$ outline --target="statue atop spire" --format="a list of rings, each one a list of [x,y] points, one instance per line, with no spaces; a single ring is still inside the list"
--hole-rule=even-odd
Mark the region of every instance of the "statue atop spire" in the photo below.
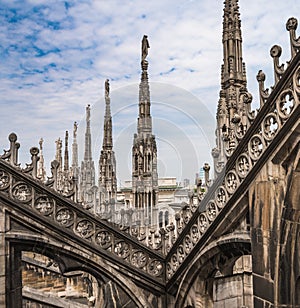
[[[110,87],[109,83],[109,79],[106,79],[105,84],[105,98],[108,98],[109,96]]]
[[[116,169],[116,165],[115,154],[113,150],[112,131],[112,120],[110,108],[109,87],[109,79],[106,79],[105,84],[105,100],[106,106],[104,118],[103,137],[103,141],[102,148],[99,160],[99,177],[98,181],[100,206],[100,208],[95,210],[101,217],[105,218],[110,213],[114,212],[113,205],[116,198],[117,188]],[[109,208],[106,207],[109,205]]]
[[[76,121],[74,122],[73,131],[73,139],[76,139],[77,137],[77,133],[78,125]]]
[[[90,161],[92,160],[91,147],[91,139],[90,122],[90,105],[88,104],[86,108],[86,126],[85,141],[85,145],[84,160],[86,161]]]
[[[151,224],[151,220],[153,209],[157,204],[158,185],[157,162],[157,150],[155,137],[152,133],[152,126],[150,94],[148,79],[148,62],[146,59],[150,47],[147,35],[144,35],[142,41],[141,52],[141,66],[142,70],[141,75],[141,81],[139,85],[139,112],[137,124],[137,132],[134,136],[132,151],[132,183],[133,205],[135,208],[144,209],[144,215],[148,220],[148,224]]]
[[[144,61],[146,61],[146,58],[148,54],[148,50],[150,47],[148,40],[148,36],[146,35],[144,35],[142,40],[141,57],[141,63],[143,64]]]
[[[110,107],[109,88],[109,79],[106,79],[105,84],[105,99],[106,105],[104,121],[104,132],[103,143],[103,147],[108,148],[112,148],[112,123]]]

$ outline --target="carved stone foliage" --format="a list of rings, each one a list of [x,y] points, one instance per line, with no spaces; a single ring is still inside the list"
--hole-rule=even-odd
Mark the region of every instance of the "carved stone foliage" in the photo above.
[[[144,251],[135,251],[131,256],[131,263],[135,266],[141,269],[148,263],[147,256]]]
[[[114,248],[114,253],[118,256],[124,259],[126,259],[130,254],[130,248],[129,244],[128,244],[124,241],[118,241],[120,242],[116,242]]]
[[[89,238],[93,235],[94,231],[94,226],[89,220],[85,219],[78,222],[77,223],[75,228],[75,232],[79,234],[81,237],[85,238]]]
[[[10,181],[10,177],[8,173],[2,170],[0,172],[0,190],[4,190],[9,187]]]
[[[21,182],[14,185],[14,186],[12,189],[12,197],[17,200],[22,202],[26,203],[31,200],[32,196],[32,192],[31,187],[30,187],[25,183]]]
[[[264,138],[268,141],[272,140],[275,135],[280,127],[279,124],[280,122],[276,113],[270,113],[264,118],[262,126],[262,130]]]
[[[65,227],[70,227],[74,222],[74,212],[71,210],[67,208],[61,208],[63,209],[59,209],[56,214],[56,221],[61,225]]]
[[[47,216],[51,214],[53,214],[52,213],[54,209],[54,203],[53,199],[52,199],[45,195],[46,196],[41,196],[36,199],[34,204],[34,208],[43,215]]]
[[[113,235],[109,232],[105,230],[100,230],[102,231],[98,231],[96,234],[95,240],[98,245],[103,248],[106,249],[110,248],[112,246],[113,239]],[[110,250],[112,249],[108,249]]]
[[[163,273],[164,268],[161,262],[162,261],[156,260],[154,259],[148,263],[148,272],[152,275],[156,277],[160,277]]]
[[[217,188],[216,193],[215,203],[216,203],[219,209],[222,209],[226,203],[228,199],[227,195],[228,195],[225,187],[223,186],[221,186]]]
[[[255,161],[255,160],[259,159],[259,158],[263,152],[264,148],[265,148],[264,143],[263,137],[257,134],[253,136],[248,144],[248,149],[250,158]]]
[[[248,156],[247,154],[241,154],[238,159],[236,163],[236,170],[238,175],[242,178],[243,178],[247,175],[251,168],[251,160]]]

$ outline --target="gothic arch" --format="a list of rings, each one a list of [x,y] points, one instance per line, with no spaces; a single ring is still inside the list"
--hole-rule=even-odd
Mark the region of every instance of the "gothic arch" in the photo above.
[[[20,268],[22,251],[28,251],[38,253],[53,259],[59,266],[61,273],[64,274],[75,271],[80,271],[88,273],[95,277],[99,285],[103,281],[111,281],[117,285],[130,299],[138,307],[147,307],[147,300],[144,295],[131,280],[122,275],[103,259],[101,261],[98,257],[97,263],[90,257],[90,253],[80,250],[65,243],[61,244],[44,236],[34,235],[18,232],[18,236],[6,240],[10,253],[10,264],[7,264],[9,271],[14,272],[16,268]],[[10,275],[10,278],[16,280],[15,272],[14,275]],[[18,284],[21,288],[20,282],[15,281],[14,284]],[[8,293],[13,293],[11,289]]]
[[[242,234],[228,234],[212,242],[204,249],[200,253],[188,267],[183,276],[179,285],[175,300],[175,307],[184,307],[189,292],[197,278],[201,277],[209,282],[209,279],[214,277],[219,270],[225,274],[229,274],[232,270],[236,260],[241,256],[250,254],[251,249],[249,237]]]

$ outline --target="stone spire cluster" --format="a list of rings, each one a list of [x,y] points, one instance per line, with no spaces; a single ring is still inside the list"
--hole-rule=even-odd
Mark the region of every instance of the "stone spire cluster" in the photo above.
[[[84,143],[84,157],[80,167],[78,161],[78,148],[77,137],[78,123],[74,122],[73,132],[72,155],[72,161],[70,166],[68,145],[69,143],[69,136],[68,131],[66,131],[64,147],[64,156],[62,153],[63,142],[60,138],[56,141],[55,172],[56,189],[65,195],[72,195],[74,200],[82,203],[85,209],[90,209],[98,214],[106,217],[107,211],[112,211],[107,205],[115,203],[117,190],[116,167],[116,161],[113,149],[112,130],[112,120],[110,108],[109,85],[109,80],[105,81],[105,100],[106,106],[104,120],[103,139],[103,143],[99,161],[99,170],[98,187],[96,183],[95,167],[92,155],[91,114],[91,107],[87,104],[86,111],[86,127]],[[43,176],[43,158],[42,156],[38,171],[41,178],[45,181],[45,173]],[[40,147],[42,155],[42,141],[40,141]]]
[[[91,119],[91,109],[89,104],[86,108],[86,126],[84,148],[84,158],[79,168],[78,159],[77,128],[79,127],[75,121],[73,130],[72,161],[70,165],[69,158],[68,146],[69,140],[69,135],[66,131],[65,142],[64,157],[62,154],[62,139],[56,141],[55,171],[57,175],[57,189],[66,195],[70,195],[72,189],[73,199],[82,203],[85,209],[90,209],[105,219],[111,220],[113,214],[117,196],[116,159],[113,149],[112,126],[112,120],[110,102],[110,87],[108,78],[105,82],[105,109],[103,131],[103,141],[102,148],[99,159],[99,170],[98,185],[96,185],[96,180],[94,162],[92,156]],[[141,62],[141,79],[139,87],[139,112],[137,122],[137,132],[134,136],[132,151],[132,205],[136,213],[135,218],[135,224],[152,225],[153,210],[156,206],[158,202],[157,147],[155,137],[152,132],[152,121],[150,109],[151,105],[150,100],[150,92],[148,78],[148,61],[146,60],[150,46],[146,34],[142,39]]]
[[[55,141],[56,145],[55,165],[57,169],[56,182],[56,189],[65,195],[69,195],[73,190],[72,175],[71,171],[69,167],[69,155],[68,140],[69,138],[68,131],[65,132],[64,147],[64,157],[62,154],[63,141],[59,138],[59,139]],[[41,141],[40,143],[40,148],[41,146]]]
[[[112,202],[116,199],[117,188],[116,169],[116,163],[115,154],[113,150],[112,129],[112,120],[110,107],[109,84],[108,78],[105,83],[105,102],[106,106],[104,120],[103,137],[103,141],[102,148],[99,161],[99,178],[98,182],[99,192],[99,196],[101,212],[106,212],[106,206]]]
[[[148,54],[149,43],[146,35],[144,35],[142,42],[141,69],[142,69],[141,80],[139,87],[139,114],[137,122],[137,134],[134,135],[132,151],[132,182],[133,204],[135,208],[143,211],[143,217],[147,218],[149,224],[151,223],[152,209],[157,204],[158,186],[157,163],[157,150],[155,137],[152,133],[152,120],[150,110],[150,93],[148,79],[148,62],[146,58]]]
[[[251,94],[247,90],[247,86],[246,71],[242,56],[242,44],[241,23],[238,2],[238,0],[225,0],[224,4],[223,27],[223,64],[221,70],[221,88],[217,111],[216,148],[214,148],[212,154],[214,158],[215,169],[216,173],[221,172],[228,158],[230,157],[237,145],[239,140],[244,134],[249,126],[251,119],[250,109],[252,98]]]

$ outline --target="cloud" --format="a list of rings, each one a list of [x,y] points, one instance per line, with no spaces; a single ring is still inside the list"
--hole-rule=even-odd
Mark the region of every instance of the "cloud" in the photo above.
[[[94,138],[94,161],[98,161],[102,138],[104,104],[103,99],[104,79],[111,79],[111,104],[114,125],[113,129],[119,176],[122,180],[130,178],[130,154],[133,134],[136,129],[138,86],[140,78],[140,45],[143,34],[148,34],[150,43],[149,58],[149,76],[152,102],[153,126],[160,147],[159,156],[164,172],[175,174],[179,177],[193,177],[204,162],[210,159],[210,149],[214,144],[214,116],[217,104],[220,80],[220,68],[222,61],[222,3],[218,1],[129,0],[125,3],[119,0],[105,1],[57,1],[36,0],[14,1],[2,0],[0,15],[0,95],[1,107],[0,120],[2,124],[0,135],[0,147],[8,149],[7,137],[11,131],[17,132],[21,143],[20,160],[24,163],[30,160],[28,153],[30,147],[37,145],[40,137],[45,138],[44,151],[48,165],[54,157],[55,140],[73,127],[73,121],[78,121],[83,132],[85,128],[85,105],[92,104],[92,131]],[[254,0],[250,2],[240,2],[243,38],[243,55],[248,74],[248,86],[254,97],[254,106],[258,104],[256,73],[261,68],[266,72],[268,86],[273,84],[272,60],[269,55],[270,46],[278,44],[283,46],[282,63],[290,59],[289,36],[285,29],[286,20],[300,11],[300,1],[288,0],[274,0],[271,6],[268,1]],[[177,159],[185,146],[190,147],[195,158],[188,160],[183,150],[180,164]],[[128,158],[124,169],[122,163],[124,150]],[[193,161],[187,167],[186,160]],[[175,158],[168,164],[169,157]]]

